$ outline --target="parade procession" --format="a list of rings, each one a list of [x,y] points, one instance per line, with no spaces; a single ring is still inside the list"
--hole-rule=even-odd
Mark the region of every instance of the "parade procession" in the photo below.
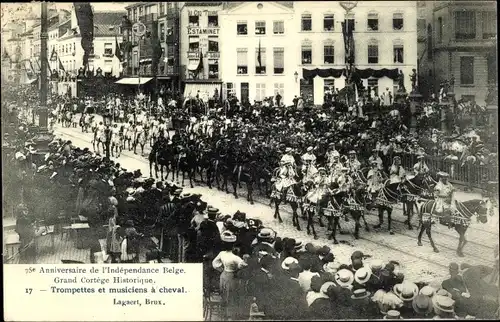
[[[496,3],[488,1],[452,1],[356,1],[248,2],[159,2],[113,3],[115,12],[97,3],[43,3],[2,5],[2,165],[4,264],[203,263],[203,306],[204,320],[499,319],[498,115],[496,49]],[[462,44],[473,39],[476,45]]]

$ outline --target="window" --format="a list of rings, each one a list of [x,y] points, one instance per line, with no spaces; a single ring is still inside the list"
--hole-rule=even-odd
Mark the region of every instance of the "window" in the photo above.
[[[437,42],[440,43],[442,42],[443,34],[443,20],[441,16],[440,18],[439,16],[437,25],[438,29]]]
[[[347,31],[355,31],[355,23],[354,14],[350,13],[346,16],[347,24]]]
[[[241,75],[242,74],[248,74],[248,56],[247,49],[237,49],[237,74]]]
[[[432,59],[433,55],[433,42],[432,27],[430,23],[427,28],[427,55],[428,59]]]
[[[255,34],[258,35],[265,35],[266,33],[266,25],[265,21],[256,21],[255,24]]]
[[[378,96],[378,79],[374,78],[369,78],[368,81],[368,87],[373,91],[375,96]],[[369,93],[370,95],[372,94],[370,93]]]
[[[324,64],[334,64],[334,48],[333,44],[325,44],[324,47]]]
[[[143,9],[141,6],[139,9],[139,17],[142,17],[143,15]]]
[[[311,64],[312,62],[312,46],[310,45],[302,45],[301,51],[302,63],[303,64]]]
[[[403,45],[398,44],[393,46],[393,62],[396,63],[404,63],[404,54]]]
[[[273,49],[274,59],[274,74],[283,74],[284,72],[284,48],[275,48]]]
[[[208,26],[211,27],[218,27],[218,16],[216,15],[209,15],[208,18]]]
[[[211,52],[219,52],[218,40],[218,36],[209,36],[208,39],[208,51]]]
[[[265,83],[257,83],[256,86],[256,95],[255,100],[259,102],[266,98],[266,92]]]
[[[160,2],[159,5],[159,12],[160,10],[159,14],[161,15],[164,14],[165,10],[165,6],[163,2]]]
[[[495,38],[497,31],[497,27],[496,12],[483,12],[482,15],[482,21],[483,39],[490,39]]]
[[[367,23],[367,27],[368,31],[377,31],[379,30],[378,15],[377,13],[369,13],[368,16]]]
[[[335,85],[335,80],[333,79],[325,79],[324,82],[324,93],[330,92],[332,94],[334,93]]]
[[[168,57],[173,56],[174,56],[174,46],[167,46],[167,55]]]
[[[284,97],[284,83],[274,83],[274,96],[275,96],[279,93],[282,98]]]
[[[474,83],[474,57],[472,56],[463,56],[465,57],[460,57],[460,84],[463,85],[473,85]]]
[[[113,44],[111,43],[105,43],[104,46],[104,56],[112,56],[113,52]]]
[[[133,12],[133,21],[137,21],[137,9],[134,9]]]
[[[160,41],[165,41],[165,25],[162,23],[159,24],[159,29]]]
[[[378,45],[374,44],[370,44],[372,45],[368,45],[368,63],[373,64],[377,64],[378,62]]]
[[[302,14],[301,23],[301,30],[304,31],[311,31],[312,29],[312,18],[311,14]]]
[[[284,34],[284,21],[274,21],[273,24],[273,34]]]
[[[234,94],[234,84],[232,83],[225,83],[223,87],[223,98],[227,98],[232,94]]]
[[[334,29],[334,15],[332,14],[325,14],[324,16],[323,23],[324,27],[324,31],[333,31]]]
[[[247,35],[247,22],[245,21],[240,21],[242,22],[237,22],[237,35]]]
[[[393,13],[393,30],[403,30],[403,14],[399,13],[395,13],[394,15]]]
[[[208,78],[211,79],[218,79],[219,77],[219,68],[218,61],[214,60],[209,60],[208,67]]]
[[[474,39],[476,36],[476,19],[475,12],[471,11],[455,11],[455,38],[460,40],[469,39]]]
[[[199,27],[199,16],[189,16],[188,20],[189,26],[190,27]]]
[[[260,58],[259,55],[259,48],[256,48],[256,58],[255,62],[256,69],[255,73],[258,74],[265,74],[266,72],[266,52],[265,48],[260,48]]]
[[[189,36],[189,51],[199,51],[199,37],[197,36]]]

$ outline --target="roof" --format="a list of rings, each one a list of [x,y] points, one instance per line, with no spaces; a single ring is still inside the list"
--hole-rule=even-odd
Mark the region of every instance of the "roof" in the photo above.
[[[119,11],[117,12],[94,12],[94,36],[98,37],[101,36],[112,36],[116,35],[117,30],[111,29],[110,31],[110,27],[120,26],[122,21],[123,16],[128,14],[124,11]]]
[[[248,3],[246,2],[225,2],[224,5],[224,10],[227,10],[232,9],[241,5],[241,4]],[[286,7],[292,9],[293,7],[293,2],[291,1],[275,1],[275,3]]]
[[[218,6],[223,5],[223,2],[187,2],[183,5],[186,7],[192,7],[209,6]]]

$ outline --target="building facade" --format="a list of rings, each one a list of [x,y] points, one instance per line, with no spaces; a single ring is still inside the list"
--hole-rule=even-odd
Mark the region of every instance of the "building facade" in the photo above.
[[[354,66],[361,77],[364,87],[374,90],[376,95],[380,95],[387,88],[394,94],[398,89],[397,73],[402,70],[405,77],[405,87],[407,91],[411,90],[410,76],[413,68],[417,69],[417,13],[416,1],[357,1],[356,6],[348,11],[342,7],[342,2],[301,2],[294,2],[296,37],[294,37],[299,47],[297,53],[300,59],[299,68],[299,73],[301,77],[301,93],[317,105],[324,103],[324,95],[326,91],[341,90],[345,85],[345,74],[341,71],[346,68],[346,54],[341,23],[347,20],[346,31],[352,30],[354,42]]]
[[[199,96],[206,102],[216,94],[220,100],[222,80],[220,70],[222,66],[220,62],[220,34],[222,29],[220,25],[221,21],[219,14],[223,7],[221,2],[215,2],[195,3],[185,2],[180,11],[180,28],[179,33],[180,45],[179,49],[180,53],[180,72],[182,83],[184,88],[183,92],[185,98]]]
[[[432,83],[433,92],[437,94],[441,83],[454,79],[454,92],[457,100],[462,99],[475,102],[480,105],[486,105],[486,97],[490,87],[497,87],[497,56],[496,47],[497,37],[496,14],[496,2],[492,1],[435,1],[426,3],[431,7],[427,14],[429,37],[426,45],[428,49],[428,58],[426,66],[422,68],[427,71],[427,81]]]
[[[292,104],[294,96],[299,94],[298,68],[299,64],[297,52],[298,49],[294,24],[294,13],[292,5],[275,2],[245,2],[241,3],[230,4],[220,13],[221,53],[220,58],[223,63],[220,67],[221,76],[224,81],[223,92],[224,98],[231,92],[243,103],[263,100],[268,97],[273,97],[279,92],[282,98],[281,102],[288,105]]]

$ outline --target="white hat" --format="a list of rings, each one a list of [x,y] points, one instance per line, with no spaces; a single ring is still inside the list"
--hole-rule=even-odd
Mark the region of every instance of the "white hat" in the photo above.
[[[369,263],[371,271],[372,270],[379,270],[383,268],[383,262],[382,260],[374,259]]]
[[[26,157],[23,153],[19,152],[16,152],[15,155],[15,159],[18,160],[25,160],[26,158]]]
[[[342,287],[346,287],[351,286],[354,280],[354,274],[349,270],[345,269],[341,269],[341,270],[337,272],[334,279],[337,284]]]
[[[288,146],[285,150],[286,154],[287,153],[292,151],[292,148],[289,147]]]
[[[281,265],[282,269],[287,270],[288,270],[291,264],[293,263],[298,264],[298,260],[296,258],[292,257],[287,257],[282,263]]]
[[[367,267],[362,267],[355,271],[354,277],[355,281],[359,284],[364,284],[369,281],[370,278],[372,273],[371,274],[371,270]]]
[[[419,291],[418,286],[415,284],[411,282],[404,282],[400,284],[396,284],[393,289],[395,294],[405,302],[407,302],[411,301],[418,295]]]
[[[311,146],[307,148],[307,152],[311,152],[313,150],[313,146],[312,148]]]

